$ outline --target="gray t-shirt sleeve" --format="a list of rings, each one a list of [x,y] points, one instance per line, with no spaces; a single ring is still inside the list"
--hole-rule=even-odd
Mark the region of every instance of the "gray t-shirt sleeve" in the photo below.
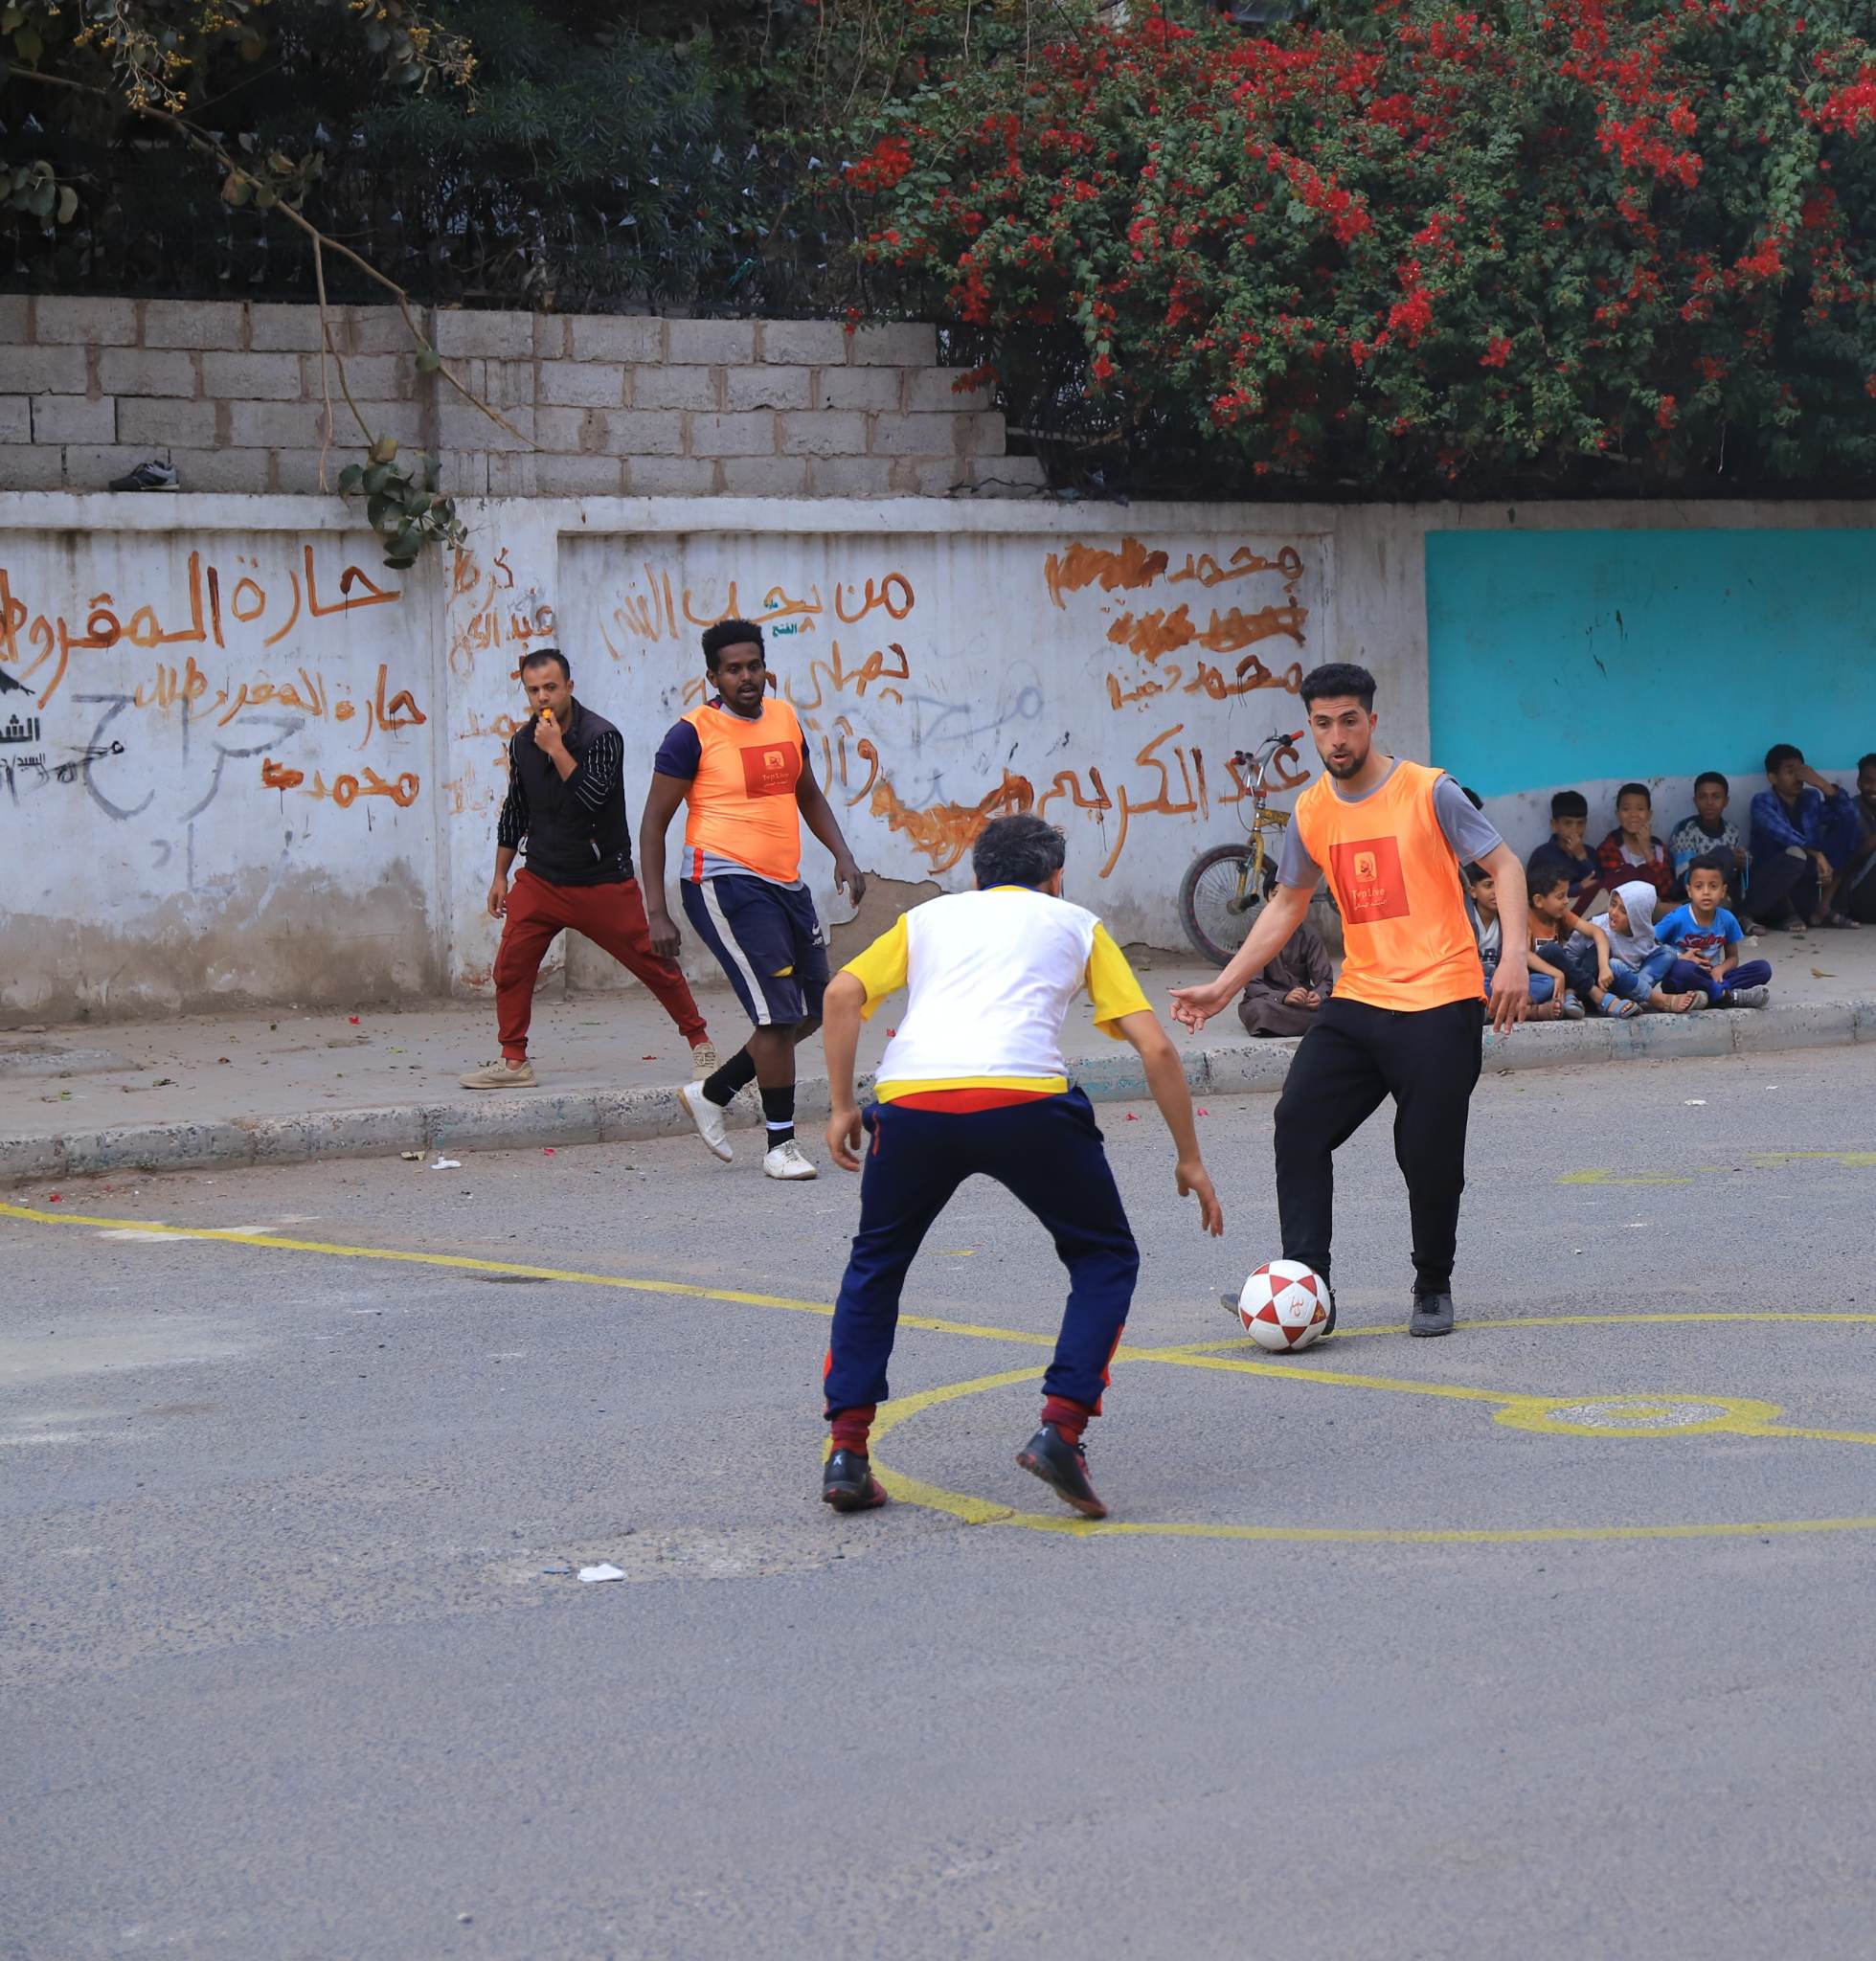
[[[1299,826],[1293,816],[1285,830],[1278,866],[1277,878],[1279,885],[1290,888],[1314,889],[1321,874],[1320,868],[1303,845]]]
[[[1462,866],[1481,861],[1503,842],[1497,830],[1466,798],[1461,787],[1449,776],[1441,776],[1435,783],[1434,794],[1435,814],[1443,834]]]

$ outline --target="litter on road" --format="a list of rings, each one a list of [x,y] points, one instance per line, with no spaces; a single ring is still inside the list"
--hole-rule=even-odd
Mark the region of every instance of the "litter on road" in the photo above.
[[[596,1583],[623,1580],[625,1576],[622,1569],[607,1562],[579,1568],[577,1577],[583,1583]]]

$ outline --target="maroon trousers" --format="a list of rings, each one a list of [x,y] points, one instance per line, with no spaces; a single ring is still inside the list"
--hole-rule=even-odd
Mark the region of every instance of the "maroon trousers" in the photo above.
[[[706,1025],[678,965],[652,953],[639,885],[634,878],[594,886],[559,886],[522,868],[511,882],[504,929],[494,968],[500,1044],[506,1060],[525,1060],[534,987],[541,963],[553,940],[562,931],[577,931],[617,959],[652,991],[692,1048],[706,1039]]]

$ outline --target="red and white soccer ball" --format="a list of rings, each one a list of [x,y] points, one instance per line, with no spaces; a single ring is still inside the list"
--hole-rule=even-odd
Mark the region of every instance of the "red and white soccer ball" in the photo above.
[[[1246,1280],[1236,1307],[1247,1332],[1259,1346],[1282,1354],[1306,1347],[1319,1339],[1328,1325],[1330,1308],[1328,1284],[1313,1269],[1300,1262],[1278,1259],[1257,1269]]]

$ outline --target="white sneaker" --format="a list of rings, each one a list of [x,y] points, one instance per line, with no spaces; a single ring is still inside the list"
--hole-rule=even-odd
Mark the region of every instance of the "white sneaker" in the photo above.
[[[801,1151],[795,1139],[791,1138],[766,1152],[763,1165],[764,1175],[769,1178],[785,1181],[814,1180],[818,1175],[816,1167]]]
[[[1751,1008],[1764,1008],[1771,999],[1769,985],[1760,985],[1728,990],[1724,997],[1733,1005]]]
[[[727,1134],[724,1109],[705,1096],[700,1083],[694,1082],[681,1087],[676,1093],[679,1101],[692,1120],[702,1140],[714,1157],[725,1162],[732,1161],[734,1155]]]
[[[712,1043],[708,1039],[692,1048],[692,1081],[702,1081],[715,1071],[718,1066],[717,1053]]]

